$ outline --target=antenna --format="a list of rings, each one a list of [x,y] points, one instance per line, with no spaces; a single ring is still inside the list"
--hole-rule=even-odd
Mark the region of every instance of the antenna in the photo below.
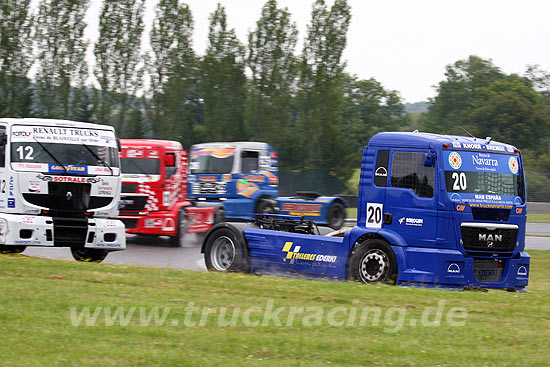
[[[463,129],[467,134],[475,140],[476,138],[467,130],[461,125],[458,126]]]

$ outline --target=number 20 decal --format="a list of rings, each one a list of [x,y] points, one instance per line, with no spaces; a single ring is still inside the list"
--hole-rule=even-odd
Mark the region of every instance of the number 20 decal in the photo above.
[[[367,217],[365,226],[368,228],[382,228],[383,212],[383,204],[377,203],[367,203],[366,211]]]

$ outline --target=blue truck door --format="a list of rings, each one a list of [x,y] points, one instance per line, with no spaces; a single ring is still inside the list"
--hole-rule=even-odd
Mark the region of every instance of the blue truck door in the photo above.
[[[384,204],[386,191],[386,187],[388,183],[389,157],[390,149],[379,149],[372,147],[365,147],[365,151],[362,165],[358,206],[358,221],[357,225],[373,229],[381,229],[384,216]]]
[[[391,220],[386,219],[383,225],[384,229],[396,232],[404,238],[409,246],[422,247],[436,247],[437,221],[437,210],[435,166],[434,152],[427,149],[392,149],[390,159],[389,184],[386,190],[384,212],[388,217],[391,213]]]

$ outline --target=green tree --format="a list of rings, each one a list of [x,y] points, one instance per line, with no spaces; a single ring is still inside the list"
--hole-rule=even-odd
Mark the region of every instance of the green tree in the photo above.
[[[297,29],[287,9],[278,9],[276,0],[269,0],[263,5],[261,17],[257,23],[256,30],[248,34],[248,41],[247,64],[251,72],[251,77],[247,108],[247,126],[253,135],[253,139],[269,142],[278,149],[288,141],[291,112],[292,89],[295,83],[297,62],[294,52],[297,40]]]
[[[152,51],[152,58],[148,66],[151,83],[150,87],[151,103],[148,109],[155,137],[170,138],[178,137],[186,146],[192,142],[193,118],[189,106],[188,97],[193,86],[194,80],[195,57],[192,47],[193,20],[189,7],[178,0],[162,0],[157,4],[156,15],[151,32],[150,40]]]
[[[297,107],[298,123],[304,160],[300,163],[302,167],[307,168],[313,167],[330,169],[337,177],[345,180],[351,176],[353,168],[348,158],[352,152],[340,129],[341,119],[341,105],[344,91],[342,86],[344,76],[343,72],[345,64],[340,60],[346,45],[347,33],[351,19],[350,8],[345,0],[336,0],[330,10],[326,7],[324,0],[317,0],[313,6],[311,23],[307,26],[307,33],[301,61]]]
[[[99,37],[95,45],[94,50],[96,61],[94,72],[100,87],[98,94],[99,107],[97,113],[96,120],[100,123],[114,125],[119,135],[124,136],[124,128],[127,121],[127,114],[135,101],[136,95],[142,85],[142,79],[143,69],[139,66],[143,59],[141,52],[141,38],[143,31],[143,13],[145,0],[104,0],[99,21]]]
[[[246,94],[246,78],[244,72],[244,48],[237,38],[234,29],[228,29],[225,8],[219,4],[217,8],[210,18],[208,38],[209,42],[205,56],[201,63],[200,94],[203,100],[204,124],[209,140],[217,140],[226,141],[243,139],[247,137],[244,126],[244,117]]]
[[[487,87],[494,81],[505,78],[505,74],[489,60],[483,59],[477,56],[469,56],[468,59],[458,61],[453,64],[446,67],[445,75],[446,79],[440,82],[437,88],[437,96],[430,101],[431,103],[423,129],[425,131],[450,134],[466,134],[462,127],[467,129],[466,125],[470,123],[468,112],[474,105],[474,103],[478,97],[477,92],[480,88]]]
[[[84,85],[88,76],[88,69],[85,57],[87,45],[83,38],[84,31],[86,26],[84,19],[89,4],[89,0],[42,0],[40,3],[35,35],[38,52],[38,67],[36,77],[37,87],[36,100],[36,113],[42,117],[75,119],[78,115],[78,108]]]
[[[0,6],[0,114],[12,117],[28,117],[30,113],[31,101],[30,96],[32,92],[30,88],[30,82],[27,76],[32,64],[32,32],[34,19],[29,10],[30,0],[1,0]]]
[[[382,131],[396,131],[400,129],[409,122],[405,114],[404,106],[397,91],[387,90],[377,81],[373,79],[363,80],[359,80],[355,77],[349,76],[344,84],[345,88],[345,93],[342,105],[343,123],[341,127],[344,137],[349,141],[353,143],[357,163],[361,156],[362,148],[367,144],[369,139],[375,134]]]
[[[468,112],[469,120],[468,128],[474,135],[482,137],[490,136],[494,139],[506,142],[522,148],[537,148],[542,140],[549,136],[550,122],[546,117],[540,95],[534,90],[529,82],[511,74],[506,80],[497,80],[488,86],[477,90],[477,98],[472,109]]]

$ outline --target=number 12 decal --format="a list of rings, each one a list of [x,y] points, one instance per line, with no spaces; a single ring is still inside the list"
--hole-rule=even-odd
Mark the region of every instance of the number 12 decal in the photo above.
[[[382,228],[383,212],[383,204],[377,203],[367,203],[366,211],[367,217],[365,226],[368,228]]]

